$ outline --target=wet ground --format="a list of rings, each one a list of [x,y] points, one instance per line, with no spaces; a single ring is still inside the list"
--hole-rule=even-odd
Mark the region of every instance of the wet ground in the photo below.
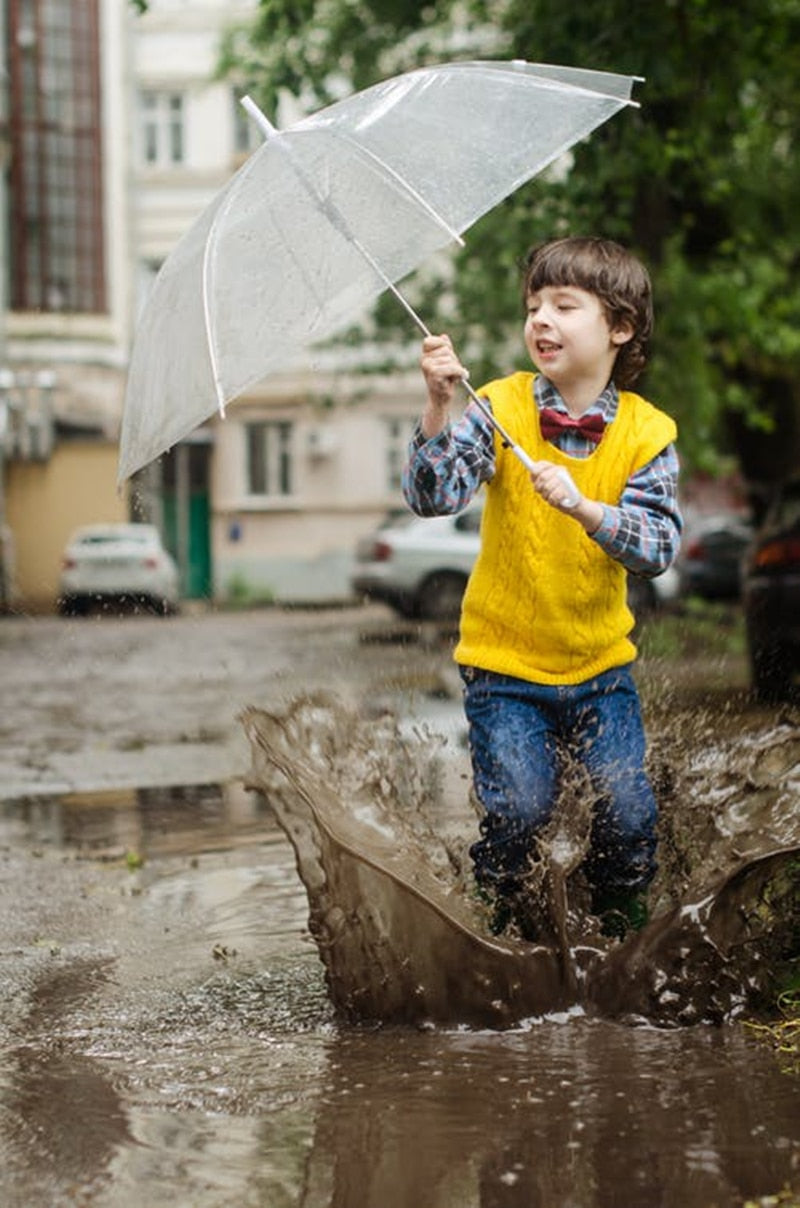
[[[273,1208],[612,1208],[724,1208],[800,1186],[800,1081],[741,1023],[668,1029],[607,1022],[572,1011],[505,1030],[358,1028],[337,1022],[326,995],[321,964],[307,932],[307,902],[290,846],[261,796],[244,787],[251,754],[237,715],[247,705],[279,710],[298,693],[325,688],[370,715],[395,706],[409,729],[431,727],[449,736],[451,792],[467,794],[456,683],[445,647],[432,632],[407,641],[379,610],[74,620],[7,618],[0,619],[0,894],[4,924],[0,950],[0,1202],[12,1206],[264,1205]],[[724,790],[719,742],[750,744],[747,767],[757,795],[759,738],[793,726],[793,714],[751,705],[740,660],[699,656],[679,670],[667,660],[644,660],[638,670],[653,743],[668,765],[681,743],[688,754],[684,783],[695,785],[707,775],[718,797]]]

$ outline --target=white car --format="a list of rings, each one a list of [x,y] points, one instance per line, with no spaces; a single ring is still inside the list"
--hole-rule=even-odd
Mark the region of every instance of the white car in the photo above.
[[[456,515],[423,518],[410,513],[392,514],[376,532],[359,542],[356,549],[356,562],[350,585],[355,593],[364,598],[389,604],[400,615],[408,618],[452,621],[458,617],[465,586],[480,547],[479,531],[482,507],[473,505]]]
[[[358,543],[351,586],[356,596],[388,604],[402,617],[450,622],[458,619],[464,589],[479,550],[482,504],[475,503],[456,515],[423,518],[410,513],[391,513],[378,530]],[[676,598],[679,592],[679,578],[676,570],[671,568],[655,579],[628,575],[629,604],[635,615],[639,616]]]
[[[73,533],[63,554],[58,603],[59,612],[65,615],[85,614],[95,605],[106,606],[111,602],[141,604],[150,609],[166,615],[177,611],[179,600],[179,573],[175,561],[165,549],[156,526],[137,523],[116,523],[83,526]]]

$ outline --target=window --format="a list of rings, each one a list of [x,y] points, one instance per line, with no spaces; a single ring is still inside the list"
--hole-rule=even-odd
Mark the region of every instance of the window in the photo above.
[[[292,424],[285,421],[260,421],[246,424],[246,490],[249,495],[288,497],[292,492],[292,463],[291,450]]]
[[[98,0],[72,0],[68,4],[49,0],[6,0],[10,162],[8,188],[10,299],[11,309],[48,312],[103,313],[106,309],[99,56]]]
[[[404,418],[391,418],[386,421],[386,486],[390,492],[396,492],[401,490],[403,468],[407,459],[408,447],[415,421]]]
[[[165,167],[179,165],[184,162],[184,98],[181,93],[147,91],[139,94],[141,153],[142,161],[145,165]]]

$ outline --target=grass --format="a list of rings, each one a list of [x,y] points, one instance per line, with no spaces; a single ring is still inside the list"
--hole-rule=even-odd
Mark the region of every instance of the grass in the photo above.
[[[743,612],[740,603],[709,601],[696,597],[684,598],[676,608],[655,612],[642,620],[637,630],[636,639],[642,657],[646,659],[660,659],[744,657],[746,648]]]

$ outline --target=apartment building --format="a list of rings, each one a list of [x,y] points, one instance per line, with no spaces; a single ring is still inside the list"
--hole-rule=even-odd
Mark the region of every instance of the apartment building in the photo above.
[[[181,566],[186,596],[311,601],[346,597],[354,542],[399,500],[399,471],[420,396],[417,371],[365,377],[368,349],[312,351],[288,373],[266,380],[229,408],[225,420],[212,419],[118,491],[116,485],[117,444],[125,393],[126,369],[138,318],[160,264],[261,138],[239,103],[241,87],[217,74],[220,40],[228,25],[251,19],[257,0],[151,0],[144,15],[126,0],[6,0],[5,61],[7,65],[5,211],[7,282],[0,362],[0,530],[5,532],[7,594],[21,606],[46,608],[54,603],[61,548],[75,523],[132,516],[158,522]]]
[[[2,307],[0,313],[0,531],[2,535],[2,605],[52,607],[62,549],[70,527],[85,519],[124,519],[128,502],[115,490],[115,444],[130,330],[127,173],[128,115],[122,86],[107,87],[107,80],[124,80],[124,11],[114,0],[77,0],[65,5],[33,0],[5,0],[1,33],[3,49]]]

